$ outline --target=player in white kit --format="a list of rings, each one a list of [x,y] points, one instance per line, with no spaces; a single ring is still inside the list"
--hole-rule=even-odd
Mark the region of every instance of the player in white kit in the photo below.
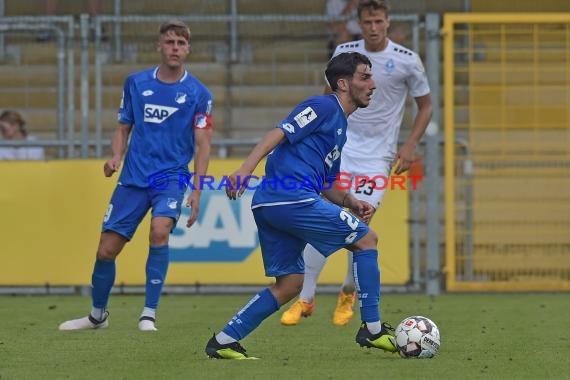
[[[400,174],[408,170],[416,158],[416,149],[431,118],[432,108],[429,85],[421,59],[416,53],[388,39],[388,29],[390,25],[388,4],[382,0],[362,0],[358,7],[359,24],[362,30],[363,39],[339,45],[332,56],[345,52],[355,51],[367,56],[372,62],[372,77],[377,85],[369,106],[355,111],[348,119],[347,141],[342,152],[340,172],[350,173],[352,181],[351,192],[359,199],[368,202],[377,210],[382,200],[386,187],[383,178],[389,178],[393,165],[395,174]],[[311,315],[315,306],[315,292],[318,278],[324,266],[326,258],[313,247],[308,244],[304,252],[305,267],[304,284],[298,300],[281,316],[282,325],[297,325],[302,318]],[[352,266],[352,253],[348,252],[348,270],[340,291],[333,319],[334,325],[344,325],[351,321],[356,294]],[[410,134],[404,144],[398,150],[398,138],[406,100],[408,93],[414,98],[418,108]],[[365,179],[354,185],[355,176],[377,177],[376,186]],[[325,93],[330,92],[330,88],[326,87]]]

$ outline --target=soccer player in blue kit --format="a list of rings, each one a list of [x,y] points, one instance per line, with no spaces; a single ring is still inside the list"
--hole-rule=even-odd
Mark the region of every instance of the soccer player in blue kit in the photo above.
[[[178,220],[187,184],[179,178],[193,178],[193,190],[186,203],[191,209],[191,214],[186,224],[188,228],[196,221],[199,210],[200,192],[199,179],[205,175],[209,161],[212,127],[211,119],[212,93],[196,78],[185,69],[184,62],[189,53],[190,30],[182,21],[174,20],[163,23],[160,27],[157,49],[161,56],[161,63],[156,67],[132,74],[126,79],[118,117],[118,124],[112,140],[112,158],[104,163],[104,175],[110,178],[119,168],[125,151],[124,165],[104,218],[92,276],[92,308],[89,316],[64,322],[59,326],[59,330],[76,330],[105,328],[109,325],[107,306],[111,290],[115,280],[115,259],[134,234],[149,208],[152,212],[146,273],[145,304],[137,326],[143,331],[155,331],[156,311],[169,264],[169,235]],[[188,165],[194,157],[194,173],[190,175]]]
[[[349,192],[335,185],[335,177],[339,173],[340,153],[346,141],[347,117],[358,108],[368,106],[375,87],[372,77],[370,60],[359,52],[341,53],[330,60],[324,72],[333,94],[312,97],[301,103],[257,144],[238,170],[229,177],[226,192],[230,200],[241,196],[248,186],[248,178],[263,158],[267,156],[264,180],[257,186],[252,202],[252,209],[257,226],[266,276],[277,278],[274,285],[259,292],[234,316],[222,330],[208,341],[205,350],[209,358],[226,359],[251,359],[239,342],[256,328],[264,320],[297,295],[302,288],[304,267],[303,250],[307,243],[314,245],[325,257],[346,246],[354,252],[354,275],[359,296],[362,324],[356,336],[356,342],[362,346],[377,348],[391,352],[396,352],[394,339],[380,319],[380,282],[378,262],[377,235],[366,224],[374,210],[373,206],[356,198]]]

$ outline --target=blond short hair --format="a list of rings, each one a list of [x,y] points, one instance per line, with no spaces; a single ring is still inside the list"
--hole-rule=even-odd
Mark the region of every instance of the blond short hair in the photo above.
[[[171,31],[175,33],[178,36],[182,36],[188,41],[190,41],[191,33],[189,28],[183,21],[177,20],[170,20],[161,24],[159,30],[159,35],[164,35]]]

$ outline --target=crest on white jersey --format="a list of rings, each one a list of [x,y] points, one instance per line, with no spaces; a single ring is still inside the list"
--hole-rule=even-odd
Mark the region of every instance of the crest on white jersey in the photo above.
[[[178,108],[164,106],[152,104],[145,104],[144,109],[144,121],[151,123],[159,124],[161,123],[173,114],[178,111]]]
[[[294,117],[295,122],[296,121],[300,128],[302,128],[308,124],[312,121],[317,118],[317,115],[315,111],[309,106],[302,111]]]
[[[388,73],[392,73],[394,71],[395,67],[395,65],[392,59],[390,59],[385,63],[384,68],[384,70]]]
[[[187,95],[184,93],[178,92],[176,95],[175,99],[176,103],[181,104],[185,103]]]

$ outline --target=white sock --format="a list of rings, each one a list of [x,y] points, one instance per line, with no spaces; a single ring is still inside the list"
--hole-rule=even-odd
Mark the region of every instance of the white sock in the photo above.
[[[144,306],[142,313],[141,312],[141,317],[148,317],[152,318],[156,320],[156,309],[145,307]]]
[[[341,291],[346,294],[350,294],[354,292],[355,290],[355,284],[353,270],[352,265],[353,267],[353,254],[351,251],[347,251],[347,273],[341,288]]]
[[[382,329],[381,322],[379,321],[375,322],[366,322],[367,327],[370,333],[373,334],[378,334],[381,330]]]
[[[312,302],[314,297],[319,276],[323,269],[326,261],[325,257],[311,245],[307,244],[304,251],[305,272],[303,286],[299,298],[308,302]]]
[[[99,321],[102,321],[106,310],[103,308],[98,308],[92,307],[91,316],[95,319]]]
[[[219,332],[216,336],[216,340],[221,344],[229,344],[235,342],[236,342],[236,340],[228,335],[222,331],[223,332]]]

